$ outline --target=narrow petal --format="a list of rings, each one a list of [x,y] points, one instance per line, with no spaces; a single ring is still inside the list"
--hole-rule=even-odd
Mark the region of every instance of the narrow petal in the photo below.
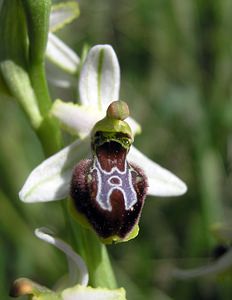
[[[58,5],[53,5],[52,8],[50,18],[50,23],[49,28],[50,26],[50,31],[54,32],[62,28],[67,24],[71,22],[78,17],[80,13],[78,3],[75,1],[67,1],[69,2],[62,3],[56,4]]]
[[[89,300],[95,299],[93,300],[126,300],[125,290],[122,288],[114,290],[109,290],[104,288],[100,288],[84,287],[79,285],[72,288],[67,289],[62,292],[61,297],[62,295],[62,300],[74,300],[78,299]]]
[[[148,158],[139,151],[134,147],[132,146],[128,156],[129,161],[132,161],[143,169],[148,178],[148,194],[155,196],[176,196],[184,194],[187,190],[186,184],[169,171],[160,166]]]
[[[74,265],[78,270],[80,275],[79,284],[83,286],[87,286],[89,279],[89,277],[87,267],[84,261],[81,256],[80,256],[66,243],[50,234],[48,229],[46,228],[37,228],[35,231],[35,235],[40,239],[48,243],[53,245],[60,250],[65,253],[69,261],[71,259],[71,263],[69,264],[73,269]]]
[[[95,107],[89,106],[81,106],[77,104],[70,102],[64,102],[60,100],[56,100],[53,105],[51,112],[53,116],[54,116],[60,121],[62,126],[71,134],[79,135],[82,137],[88,135],[97,121],[104,117],[104,113],[100,111]]]
[[[71,74],[75,74],[77,71],[79,66],[80,60],[80,59],[75,52],[64,43],[57,37],[53,34],[49,33],[47,46],[46,51],[46,55],[48,59],[65,71]]]
[[[172,273],[173,277],[184,280],[185,279],[189,279],[203,276],[212,275],[216,275],[225,271],[231,268],[232,264],[232,249],[230,249],[230,250],[214,262],[211,262],[213,263],[197,268],[188,270],[174,269]]]
[[[101,110],[105,110],[111,102],[115,100],[119,100],[120,73],[119,63],[116,55],[113,49],[110,45],[97,45],[92,48],[89,52],[82,68],[80,76],[79,88],[80,100],[82,104],[89,105],[93,105],[97,106]]]
[[[83,140],[78,140],[49,158],[41,163],[41,164],[34,169],[27,179],[22,189],[19,194],[19,197],[22,201],[30,203],[35,202],[42,202],[58,200],[62,199],[68,196],[69,192],[69,187],[71,179],[72,171],[76,163],[81,159],[85,157],[88,152],[90,140],[87,138]]]

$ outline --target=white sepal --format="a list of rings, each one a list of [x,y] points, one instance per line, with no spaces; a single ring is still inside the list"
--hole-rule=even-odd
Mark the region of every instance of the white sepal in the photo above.
[[[49,28],[51,32],[57,31],[58,30],[62,28],[67,24],[71,22],[78,17],[80,13],[78,3],[75,1],[67,1],[69,2],[61,3],[52,6],[50,17],[50,21]]]
[[[148,178],[148,194],[155,196],[176,196],[184,194],[187,190],[186,184],[176,176],[169,171],[154,162],[147,157],[134,147],[132,146],[128,156],[128,160],[135,163],[142,169]]]
[[[30,203],[37,202],[44,202],[58,200],[62,199],[67,197],[69,193],[72,171],[74,167],[81,159],[85,158],[88,151],[90,142],[88,138],[82,140],[78,140],[44,161],[31,172],[24,185],[19,193],[19,197],[22,201]]]
[[[49,33],[48,37],[48,41],[46,51],[46,55],[48,59],[65,71],[71,74],[72,74],[76,73],[79,67],[80,59],[76,53],[58,38],[58,37],[51,33]]]
[[[118,60],[116,55],[113,49],[110,45],[98,45],[91,48],[83,65],[80,76],[79,88],[80,100],[82,104],[88,105],[92,105],[97,106],[99,110],[105,110],[112,101],[119,100],[120,74],[120,70]]]

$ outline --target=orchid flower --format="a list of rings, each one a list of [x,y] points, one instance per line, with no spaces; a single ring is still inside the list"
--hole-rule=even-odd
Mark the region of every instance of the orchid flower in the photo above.
[[[72,103],[66,103],[59,100],[55,101],[51,112],[71,134],[79,134],[81,138],[49,158],[36,167],[29,176],[19,194],[21,200],[28,203],[37,202],[43,202],[63,199],[69,195],[71,178],[74,166],[82,159],[86,157],[90,146],[90,133],[95,123],[101,119],[105,114],[106,109],[111,102],[119,99],[120,77],[120,69],[116,54],[111,46],[107,45],[97,45],[90,50],[81,70],[79,83],[80,105]],[[147,177],[148,181],[148,195],[159,196],[176,196],[181,195],[186,192],[186,184],[170,172],[152,161],[134,147],[132,145],[127,158],[130,164],[134,164],[143,170]],[[130,126],[134,134],[140,130],[139,124],[131,118],[126,118],[126,121]]]
[[[40,239],[48,243],[53,245],[59,249],[64,252],[68,260],[71,274],[76,271],[80,274],[79,279],[79,283],[72,286],[73,287],[66,288],[59,292],[55,292],[28,279],[24,278],[17,279],[13,284],[10,294],[11,296],[16,297],[26,295],[32,295],[34,300],[44,300],[48,299],[53,300],[70,300],[79,299],[88,300],[92,299],[111,300],[125,300],[125,290],[122,288],[111,290],[104,288],[93,288],[88,285],[88,273],[86,265],[83,259],[67,244],[63,241],[53,236],[48,229],[45,228],[35,229],[35,235]]]

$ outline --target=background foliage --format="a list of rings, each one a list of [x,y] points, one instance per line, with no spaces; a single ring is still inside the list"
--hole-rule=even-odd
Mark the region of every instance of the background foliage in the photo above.
[[[133,1],[113,0],[79,0],[81,15],[77,21],[60,32],[60,36],[80,54],[84,43],[90,45],[109,43],[114,47],[120,61],[122,77],[121,99],[127,101],[131,109],[131,115],[142,124],[143,132],[136,139],[135,144],[151,158],[175,173],[188,184],[189,189],[187,194],[179,198],[147,198],[140,223],[140,233],[138,238],[127,243],[108,247],[111,254],[120,285],[127,287],[128,299],[138,300],[149,299],[205,299],[232,299],[232,289],[230,273],[223,277],[213,276],[183,281],[172,278],[170,274],[173,266],[188,268],[205,264],[213,255],[220,242],[213,237],[211,227],[217,222],[229,222],[231,218],[231,182],[232,150],[231,135],[232,113],[232,41],[231,37],[232,23],[232,2],[228,0],[198,1],[188,0],[137,0]],[[27,205],[20,203],[17,194],[29,172],[43,160],[42,150],[24,115],[15,102],[5,98],[0,98],[0,126],[1,130],[0,147],[0,299],[8,299],[8,291],[10,284],[15,278],[25,276],[51,287],[66,271],[65,257],[56,250],[36,239],[33,235],[33,229],[40,226],[49,226],[68,242],[69,234],[65,230],[65,224],[60,203],[33,204]],[[58,94],[65,100],[73,101],[77,90],[68,93],[51,89],[54,99]]]

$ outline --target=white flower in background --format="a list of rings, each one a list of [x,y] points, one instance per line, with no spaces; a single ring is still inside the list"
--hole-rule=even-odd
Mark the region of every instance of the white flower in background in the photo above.
[[[92,128],[105,114],[106,109],[111,102],[119,99],[120,77],[120,70],[116,54],[110,45],[97,45],[90,50],[81,70],[79,83],[80,105],[72,103],[66,103],[59,100],[55,101],[52,111],[53,115],[60,120],[61,124],[72,133],[80,135],[81,138],[49,158],[36,167],[29,176],[19,194],[20,199],[25,202],[41,202],[52,201],[66,198],[69,194],[70,182],[74,166],[82,159],[86,157],[90,147],[89,135]],[[167,170],[152,161],[132,146],[128,155],[128,161],[133,162],[143,169],[148,178],[148,195],[159,196],[176,196],[181,195],[186,192],[187,188],[184,182]],[[139,125],[131,118],[125,119],[131,127],[134,133],[140,130]]]
[[[88,271],[85,263],[81,257],[67,244],[63,241],[55,237],[50,233],[48,229],[45,228],[35,229],[35,235],[39,238],[53,245],[65,253],[69,263],[69,272],[72,277],[77,272],[79,275],[78,285],[76,282],[72,287],[66,288],[59,292],[53,291],[30,280],[26,278],[21,278],[16,280],[13,285],[11,289],[10,296],[16,297],[26,295],[32,295],[34,300],[73,300],[77,299],[90,300],[94,299],[97,300],[126,300],[125,290],[122,288],[111,290],[104,288],[93,288],[88,286]],[[74,278],[71,278],[72,283]]]
[[[47,68],[48,78],[51,83],[57,86],[64,88],[69,88],[72,83],[72,75],[76,75],[78,71],[80,63],[80,59],[78,55],[60,39],[54,34],[56,32],[61,29],[68,24],[78,17],[80,13],[78,3],[75,1],[68,1],[66,2],[57,4],[52,6],[50,17],[50,24],[49,28],[48,41],[46,51],[46,56],[48,60],[47,64]]]

